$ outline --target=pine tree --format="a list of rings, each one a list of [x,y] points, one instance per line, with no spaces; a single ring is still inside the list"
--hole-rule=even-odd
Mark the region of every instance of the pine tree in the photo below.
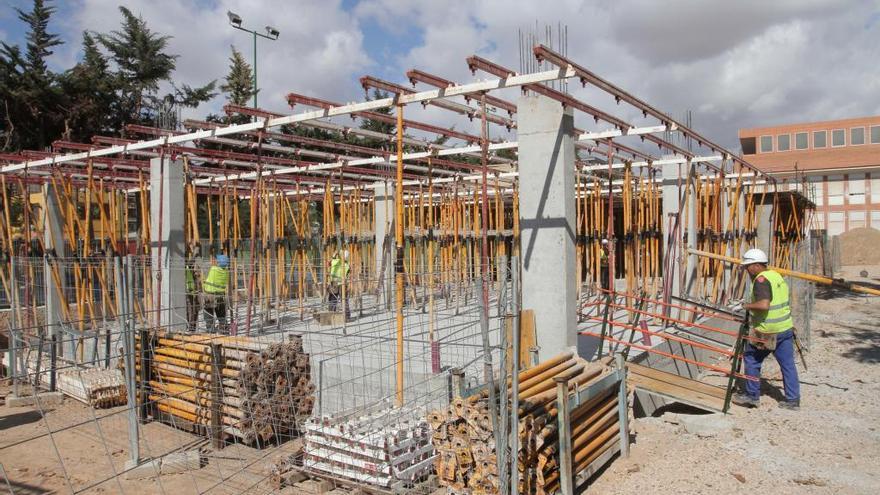
[[[2,100],[3,128],[6,148],[22,148],[43,149],[49,146],[51,142],[60,132],[61,124],[59,113],[62,94],[57,85],[56,75],[49,70],[46,58],[53,54],[52,48],[63,43],[57,35],[49,33],[49,21],[55,9],[48,1],[34,0],[32,10],[28,12],[15,8],[19,19],[27,25],[26,50],[23,55],[19,46],[12,46],[4,42],[0,48],[0,96]]]
[[[116,93],[115,80],[109,72],[109,63],[105,55],[100,50],[94,35],[84,31],[82,44],[83,54],[82,61],[65,73],[62,79],[62,87],[67,98],[64,126],[64,138],[73,141],[84,141],[98,134],[114,134],[112,114]]]
[[[229,72],[225,78],[225,83],[220,86],[221,91],[227,94],[227,100],[230,104],[242,106],[247,105],[254,95],[253,74],[251,66],[245,60],[242,54],[234,46],[231,47],[232,53],[229,59],[230,63]]]
[[[150,122],[149,111],[146,107],[147,97],[153,95],[158,91],[160,83],[169,79],[176,66],[176,56],[165,53],[170,36],[164,36],[154,33],[140,16],[135,16],[127,7],[119,6],[123,19],[122,28],[107,34],[96,34],[97,40],[108,52],[117,69],[115,76],[119,94],[116,105],[114,128],[123,129],[125,124],[135,122]]]

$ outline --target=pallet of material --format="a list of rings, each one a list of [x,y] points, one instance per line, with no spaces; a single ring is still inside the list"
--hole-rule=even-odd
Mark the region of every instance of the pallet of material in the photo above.
[[[557,391],[554,376],[568,376],[570,389],[581,390],[604,379],[612,370],[603,362],[588,363],[568,351],[520,373],[518,441],[519,448],[515,458],[519,472],[518,494],[549,494],[559,490]],[[500,493],[496,447],[491,423],[487,390],[469,397],[454,399],[447,409],[429,412],[428,421],[432,428],[432,442],[438,453],[435,466],[439,483],[451,493],[476,495]],[[619,443],[620,428],[617,387],[610,387],[573,408],[571,412],[572,471],[577,474]]]
[[[108,369],[78,367],[56,373],[56,384],[57,390],[69,397],[73,398],[94,408],[109,408],[127,404],[126,388],[123,375],[119,370],[114,368]],[[39,369],[44,383],[48,381],[48,373],[50,362],[44,359]],[[37,374],[36,359],[28,360],[28,372],[33,376]]]
[[[312,412],[315,388],[310,375],[310,357],[303,351],[301,337],[292,334],[286,342],[263,343],[244,337],[227,337],[210,334],[183,334],[161,333],[153,337],[143,352],[138,336],[136,365],[137,375],[141,377],[141,355],[146,355],[149,363],[142,392],[155,418],[192,431],[208,434],[214,408],[219,410],[221,431],[225,438],[234,437],[243,443],[263,445],[270,441],[283,441],[299,434],[299,426]],[[214,371],[215,358],[221,367]],[[219,379],[219,385],[215,390],[214,383]],[[214,358],[215,348],[220,355]]]
[[[407,487],[411,487],[431,476],[435,453],[430,441],[430,427],[417,410],[409,408],[387,408],[367,414],[312,418],[304,424],[304,441],[301,461],[304,471],[374,487],[399,491]]]

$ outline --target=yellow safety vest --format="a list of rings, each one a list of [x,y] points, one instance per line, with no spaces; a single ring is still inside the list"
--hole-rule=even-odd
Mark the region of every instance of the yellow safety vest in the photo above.
[[[753,327],[758,331],[764,333],[780,333],[793,328],[793,321],[791,317],[789,291],[787,284],[782,276],[778,273],[772,270],[767,270],[758,274],[757,278],[762,276],[770,282],[772,293],[772,298],[770,302],[768,311],[751,310]],[[754,284],[753,286],[753,301],[754,299]]]
[[[339,258],[334,258],[331,262],[331,266],[330,273],[331,281],[336,282],[341,282],[347,275],[349,271],[349,264],[341,259]]]
[[[186,290],[189,294],[195,292],[195,283],[193,271],[192,267],[187,267],[185,272],[186,280]]]
[[[209,294],[225,294],[228,280],[228,271],[218,266],[212,266],[209,271],[206,279],[203,283],[204,291]]]

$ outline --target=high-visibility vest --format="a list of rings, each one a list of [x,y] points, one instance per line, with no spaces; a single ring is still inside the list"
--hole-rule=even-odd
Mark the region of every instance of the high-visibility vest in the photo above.
[[[215,265],[210,268],[208,275],[203,284],[204,291],[209,294],[225,294],[228,280],[228,272],[227,270]]]
[[[608,253],[602,248],[600,248],[600,263],[603,267],[608,265]]]
[[[185,272],[186,280],[186,290],[188,293],[192,293],[196,291],[194,276],[192,267],[187,267]]]
[[[768,311],[763,311],[751,310],[752,320],[752,324],[755,329],[763,333],[780,333],[793,328],[793,321],[791,317],[789,291],[787,284],[782,276],[774,270],[767,270],[758,274],[756,278],[763,277],[768,280],[771,286],[772,296]],[[753,301],[754,299],[754,284],[753,286]]]
[[[349,271],[349,263],[339,258],[334,258],[331,262],[331,266],[330,273],[331,281],[336,282],[341,282],[347,275]]]

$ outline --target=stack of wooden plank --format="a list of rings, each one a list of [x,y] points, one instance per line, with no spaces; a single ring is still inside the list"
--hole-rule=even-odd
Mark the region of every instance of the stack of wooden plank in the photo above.
[[[374,411],[310,419],[304,426],[304,441],[301,461],[285,460],[277,464],[272,476],[273,484],[280,488],[290,476],[295,464],[301,463],[302,469],[309,473],[357,484],[366,484],[385,489],[407,489],[430,475],[435,455],[430,439],[430,428],[423,418],[424,411],[411,408],[383,408]]]
[[[571,390],[584,388],[603,379],[612,370],[604,363],[589,363],[567,352],[520,373],[517,465],[520,473],[518,493],[531,494],[552,493],[559,489],[557,394],[555,377],[566,376]],[[432,442],[438,453],[435,467],[440,484],[446,486],[451,493],[486,494],[499,493],[498,466],[487,391],[469,397],[454,399],[447,409],[434,411],[427,416],[433,430]],[[619,441],[618,395],[616,387],[610,387],[574,408],[571,413],[572,466],[577,474]]]
[[[210,425],[214,408],[219,409],[221,430],[224,436],[236,437],[244,443],[265,442],[273,439],[284,440],[298,433],[298,425],[312,413],[315,387],[310,378],[310,357],[303,350],[301,338],[292,334],[286,342],[261,342],[247,337],[227,337],[210,334],[183,334],[161,333],[153,337],[144,352],[150,364],[145,374],[144,392],[157,418],[193,430],[205,431]],[[139,351],[136,368],[141,378],[141,355]],[[140,352],[141,344],[139,336],[137,347]],[[214,369],[214,362],[219,363],[219,369]]]

